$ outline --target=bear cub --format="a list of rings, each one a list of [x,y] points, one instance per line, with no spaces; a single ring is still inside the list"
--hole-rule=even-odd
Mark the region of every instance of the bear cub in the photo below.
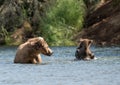
[[[79,43],[79,45],[76,50],[75,54],[76,60],[87,60],[96,59],[94,55],[91,51],[90,49],[91,43],[94,41],[89,39],[84,39],[80,38]]]

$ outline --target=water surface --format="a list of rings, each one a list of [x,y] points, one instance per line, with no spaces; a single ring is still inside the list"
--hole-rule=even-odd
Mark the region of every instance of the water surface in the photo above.
[[[14,64],[13,62],[17,47],[7,47],[3,46],[5,47],[0,47],[0,85],[120,85],[120,47],[115,46],[107,47],[91,47],[91,49],[94,53],[95,55],[98,59],[97,60],[85,61],[74,61],[75,56],[74,55],[76,47],[51,47],[51,48],[54,52],[54,54],[50,57],[49,57],[42,55],[43,63],[41,64]]]

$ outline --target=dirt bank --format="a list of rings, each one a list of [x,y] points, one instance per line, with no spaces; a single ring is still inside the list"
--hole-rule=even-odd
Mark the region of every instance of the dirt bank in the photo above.
[[[109,0],[109,1],[105,3],[95,10],[95,11],[88,15],[85,22],[86,22],[85,27],[75,38],[77,41],[80,38],[89,38],[94,40],[95,42],[95,44],[106,45],[115,45],[113,44],[117,45],[120,44],[120,4],[117,4],[117,5],[111,0]]]

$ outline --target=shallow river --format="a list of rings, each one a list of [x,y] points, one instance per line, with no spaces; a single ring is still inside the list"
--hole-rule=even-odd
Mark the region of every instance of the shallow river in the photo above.
[[[76,48],[77,47],[51,47],[51,48],[54,52],[54,54],[50,57],[49,57],[42,55],[43,63],[41,64],[14,64],[13,62],[14,56],[16,52],[17,47],[0,47],[0,85],[120,85],[120,47],[114,47],[116,46],[108,47],[94,47],[94,46],[90,49],[94,52],[95,56],[99,59],[95,60],[87,61],[74,61],[75,56],[74,55]]]

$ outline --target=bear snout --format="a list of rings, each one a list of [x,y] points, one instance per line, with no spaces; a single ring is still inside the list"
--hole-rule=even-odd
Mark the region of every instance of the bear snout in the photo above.
[[[54,53],[52,52],[53,53],[49,53],[46,55],[50,56]]]
[[[49,47],[47,54],[49,56],[50,56],[54,53],[53,52]]]

